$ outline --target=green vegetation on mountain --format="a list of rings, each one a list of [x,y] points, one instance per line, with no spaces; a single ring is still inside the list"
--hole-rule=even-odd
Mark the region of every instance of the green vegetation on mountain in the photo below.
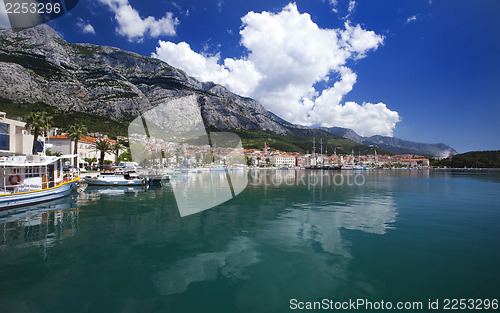
[[[320,153],[320,139],[323,138],[323,153],[326,153],[327,145],[329,155],[334,153],[335,149],[338,154],[349,154],[353,152],[356,154],[374,154],[374,148],[360,144],[345,138],[323,131],[315,131],[313,135],[307,133],[307,131],[293,131],[286,135],[282,135],[271,132],[256,130],[232,129],[230,130],[225,130],[236,134],[241,137],[244,148],[249,149],[257,149],[262,150],[265,142],[270,150],[277,150],[289,152],[309,153],[313,153],[313,137],[316,139],[316,153]],[[392,154],[383,150],[377,150],[377,153],[384,154]]]
[[[262,150],[265,142],[270,149],[291,152],[312,153],[313,149],[313,137],[316,137],[316,153],[320,153],[320,138],[323,138],[323,152],[326,152],[327,145],[329,154],[333,154],[335,147],[338,154],[350,154],[353,150],[355,154],[370,154],[374,152],[373,148],[327,132],[317,131],[314,136],[297,130],[289,133],[288,135],[283,135],[268,131],[239,129],[221,130],[209,127],[209,131],[222,132],[220,131],[235,133],[242,139],[242,143],[245,149],[257,149]],[[23,118],[24,121],[31,112],[46,112],[48,115],[53,116],[52,125],[63,129],[68,129],[73,125],[78,124],[85,125],[90,133],[97,132],[113,137],[128,135],[128,126],[132,118],[127,121],[116,121],[104,116],[89,114],[81,112],[67,111],[63,111],[55,107],[40,103],[15,103],[7,99],[0,99],[0,110],[7,113],[8,118]],[[384,154],[389,152],[377,149],[377,153]]]
[[[471,168],[500,168],[500,150],[495,151],[474,151],[456,155],[452,157],[440,160],[435,160],[431,161],[431,165],[439,167],[464,168],[464,167]]]
[[[113,137],[120,136],[127,136],[128,132],[128,126],[129,122],[125,121],[119,121],[113,120],[108,117],[72,111],[64,111],[55,107],[38,102],[39,103],[15,103],[7,99],[0,98],[0,111],[7,113],[7,117],[12,119],[21,118],[25,121],[31,112],[46,112],[46,114],[53,117],[51,124],[52,126],[68,130],[71,125],[78,124],[85,125],[90,133],[97,132]]]

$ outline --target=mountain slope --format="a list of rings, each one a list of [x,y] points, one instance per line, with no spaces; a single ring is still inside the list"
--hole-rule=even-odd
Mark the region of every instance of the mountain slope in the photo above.
[[[319,129],[332,133],[337,135],[351,140],[360,143],[363,141],[364,137],[363,137],[359,135],[354,131],[350,129],[346,128],[338,127],[320,127]]]
[[[189,95],[196,95],[206,126],[227,129],[239,128],[269,131],[286,135],[289,124],[277,118],[263,107],[259,102],[233,94],[223,87],[212,83],[202,83],[188,76],[182,71],[173,67],[162,61],[115,48],[88,44],[70,44],[59,37],[56,32],[45,24],[15,33],[9,30],[0,31],[0,97],[16,102],[42,102],[66,111],[75,111],[107,116],[117,120],[130,120],[153,107],[173,99]]]
[[[182,97],[196,95],[196,103],[185,107],[181,110],[165,112],[167,114],[174,114],[180,120],[192,116],[193,110],[200,110],[206,127],[214,129],[241,130],[250,142],[250,136],[256,136],[262,139],[254,144],[262,144],[263,134],[287,135],[293,143],[280,143],[280,147],[295,147],[300,150],[308,151],[313,137],[323,137],[334,145],[348,153],[353,149],[365,151],[371,150],[366,145],[376,145],[388,151],[440,155],[455,151],[447,146],[417,145],[399,141],[394,138],[378,136],[367,138],[361,137],[351,130],[337,127],[320,130],[291,124],[268,111],[256,100],[239,96],[217,84],[200,82],[177,69],[160,60],[143,56],[116,48],[89,44],[72,44],[65,41],[51,28],[45,24],[17,32],[6,30],[0,31],[0,100],[12,111],[14,106],[18,103],[48,105],[57,109],[57,117],[66,119],[66,124],[72,120],[66,117],[83,118],[88,121],[92,115],[110,119],[109,129],[120,127],[119,134],[126,130],[126,123],[154,107]],[[245,131],[255,131],[251,135]]]
[[[346,138],[365,145],[374,145],[382,149],[398,154],[407,153],[411,153],[443,157],[447,157],[458,153],[452,148],[442,143],[432,144],[421,143],[408,141],[393,137],[383,136],[377,135],[369,137],[363,137],[354,132],[353,130],[339,127],[333,127],[329,128],[323,127],[321,129]]]
[[[364,144],[371,145],[376,145],[381,148],[390,151],[394,153],[413,153],[429,155],[440,157],[447,157],[458,153],[452,148],[442,143],[433,144],[429,144],[407,141],[398,138],[382,136],[377,135],[367,138],[361,142]]]

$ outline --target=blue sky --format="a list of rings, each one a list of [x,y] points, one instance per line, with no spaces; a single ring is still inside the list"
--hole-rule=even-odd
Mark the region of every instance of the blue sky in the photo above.
[[[107,0],[82,0],[70,13],[49,23],[69,42],[86,42],[117,47],[144,55],[158,57],[203,81],[211,80],[224,85],[239,94],[256,98],[273,112],[292,122],[308,125],[338,126],[351,128],[366,136],[376,134],[391,135],[408,140],[430,143],[444,142],[460,152],[474,150],[499,150],[500,82],[500,2],[495,0],[466,1],[410,0],[365,1],[339,0],[258,1],[187,0],[165,1]]]

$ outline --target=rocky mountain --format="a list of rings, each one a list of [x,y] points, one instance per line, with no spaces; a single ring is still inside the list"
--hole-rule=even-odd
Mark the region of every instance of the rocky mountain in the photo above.
[[[351,140],[360,143],[363,141],[364,137],[363,137],[359,135],[354,131],[350,129],[346,128],[338,127],[320,127],[319,129],[332,133],[337,135]]]
[[[57,108],[65,112],[79,112],[108,117],[114,120],[129,121],[154,107],[185,96],[196,96],[197,105],[186,106],[183,110],[172,109],[172,113],[180,119],[191,117],[192,111],[200,109],[206,127],[212,127],[218,129],[236,129],[265,131],[292,137],[297,141],[310,140],[304,137],[325,137],[353,140],[347,143],[350,147],[354,145],[376,145],[388,151],[437,155],[441,156],[456,153],[453,149],[443,144],[433,145],[407,142],[396,138],[377,136],[368,138],[362,137],[351,130],[338,127],[317,129],[291,124],[265,109],[258,101],[236,95],[222,86],[209,82],[200,82],[162,61],[112,47],[83,44],[74,44],[66,42],[50,26],[42,25],[20,31],[0,30],[0,98],[15,103],[43,103]]]
[[[375,145],[382,149],[395,153],[411,153],[428,155],[442,157],[447,157],[458,153],[452,148],[442,143],[430,144],[408,141],[399,138],[377,135],[369,137],[363,137],[354,132],[353,130],[339,127],[333,127],[329,128],[323,127],[321,129],[346,138],[365,145]]]
[[[266,110],[258,101],[233,94],[222,86],[211,83],[202,83],[188,76],[182,71],[173,67],[162,61],[111,47],[88,44],[71,44],[63,40],[53,29],[45,24],[17,32],[6,30],[0,31],[0,97],[16,102],[42,102],[66,111],[76,111],[107,116],[115,119],[130,120],[151,108],[170,100],[189,95],[195,94],[206,126],[221,129],[241,128],[270,131],[280,134],[286,134],[291,125]]]

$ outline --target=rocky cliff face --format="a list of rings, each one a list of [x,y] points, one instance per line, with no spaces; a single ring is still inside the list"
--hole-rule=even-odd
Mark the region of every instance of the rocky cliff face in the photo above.
[[[340,136],[351,140],[360,143],[362,143],[364,137],[363,137],[359,135],[354,131],[350,129],[346,128],[338,127],[321,127],[319,128],[326,131]]]
[[[77,111],[106,116],[113,119],[130,121],[141,114],[159,105],[168,104],[172,100],[187,96],[195,96],[206,127],[214,127],[218,129],[242,129],[271,131],[280,134],[294,133],[304,136],[326,136],[321,130],[291,124],[268,111],[257,101],[239,96],[214,83],[202,83],[188,76],[183,72],[158,59],[150,58],[116,48],[89,44],[71,44],[63,40],[53,29],[46,25],[41,25],[18,32],[7,30],[0,31],[0,98],[8,99],[14,102],[29,103],[42,102],[66,111]],[[383,149],[397,153],[409,152],[442,156],[456,154],[455,150],[443,144],[432,145],[410,142],[395,138],[381,136],[361,137],[352,130],[338,127],[321,129],[365,145],[376,145]],[[175,115],[179,119],[188,118],[197,107],[187,106],[181,110],[174,108],[165,114]]]
[[[162,61],[115,48],[88,44],[71,44],[61,39],[55,31],[45,24],[18,32],[7,30],[0,31],[0,97],[17,102],[42,102],[59,108],[65,111],[77,111],[108,116],[114,119],[129,120],[158,105],[166,103],[171,100],[190,95],[196,96],[206,125],[221,129],[236,128],[268,130],[276,133],[285,134],[289,125],[266,110],[259,102],[233,94],[223,87],[212,83],[202,83],[188,76],[182,71],[173,67]]]

